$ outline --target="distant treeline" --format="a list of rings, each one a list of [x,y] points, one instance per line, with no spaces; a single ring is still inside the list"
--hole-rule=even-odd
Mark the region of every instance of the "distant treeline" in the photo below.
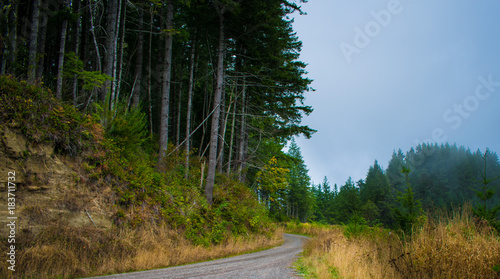
[[[386,170],[383,170],[377,161],[369,168],[366,179],[362,179],[355,183],[351,178],[341,187],[335,185],[331,188],[326,178],[320,185],[313,185],[312,190],[316,200],[311,216],[311,220],[328,223],[348,223],[353,216],[360,216],[372,224],[382,224],[388,227],[397,227],[395,210],[402,206],[401,199],[410,184],[415,202],[420,203],[423,210],[430,213],[440,210],[448,210],[469,203],[473,206],[486,203],[488,209],[500,204],[500,194],[498,190],[485,201],[481,201],[477,195],[484,185],[484,181],[488,181],[488,187],[494,190],[498,184],[496,178],[500,177],[500,164],[497,154],[488,150],[473,152],[465,147],[447,144],[421,144],[405,153],[400,149],[394,152]],[[406,174],[402,172],[403,168],[409,171],[407,180]]]

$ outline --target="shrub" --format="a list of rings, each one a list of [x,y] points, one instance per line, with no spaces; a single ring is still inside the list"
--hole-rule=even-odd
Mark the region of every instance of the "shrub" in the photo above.
[[[359,236],[369,228],[366,221],[363,217],[356,213],[351,216],[349,223],[344,227],[344,234],[348,239],[352,237],[357,237]]]
[[[75,156],[88,149],[93,145],[94,141],[100,137],[99,131],[94,129],[94,119],[81,113],[73,107],[59,102],[55,99],[51,91],[40,85],[33,85],[29,84],[25,81],[18,81],[11,76],[0,75],[0,113],[0,121],[14,128],[19,128],[22,133],[31,143],[35,144],[43,142],[54,143],[56,151]]]

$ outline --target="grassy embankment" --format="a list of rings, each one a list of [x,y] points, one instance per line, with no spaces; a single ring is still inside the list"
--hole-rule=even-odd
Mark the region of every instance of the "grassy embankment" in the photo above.
[[[208,204],[203,195],[202,183],[204,175],[202,159],[191,155],[187,179],[183,152],[174,152],[160,166],[156,165],[158,148],[147,133],[145,116],[138,111],[129,111],[118,105],[113,112],[95,107],[92,115],[84,114],[72,107],[56,100],[48,89],[6,76],[0,76],[0,131],[7,129],[23,137],[28,145],[21,154],[13,155],[5,147],[0,154],[0,161],[17,172],[16,213],[20,217],[16,233],[16,272],[7,271],[6,252],[1,257],[0,278],[69,278],[93,276],[177,265],[247,252],[277,245],[282,241],[282,230],[272,224],[264,208],[246,186],[226,176],[217,175],[213,206]],[[47,163],[54,159],[64,163],[58,177],[67,177],[63,183],[43,177],[54,172]],[[53,152],[52,156],[30,153],[38,147],[47,145]],[[7,235],[0,235],[0,251],[7,251]],[[98,223],[96,215],[103,216]],[[93,215],[96,222],[88,220]],[[1,195],[7,195],[5,187]]]
[[[220,243],[206,246],[193,244],[177,231],[171,230],[164,226],[153,227],[151,225],[136,229],[116,229],[105,231],[92,228],[66,228],[54,225],[31,240],[29,247],[22,249],[19,255],[20,263],[13,277],[22,278],[68,278],[93,276],[159,268],[203,261],[240,254],[271,247],[281,243],[281,239],[279,230],[271,237],[263,235],[252,235],[248,237],[239,237],[231,236]],[[3,270],[2,277],[10,274]],[[23,241],[27,241],[24,237],[20,236]]]
[[[472,216],[470,210],[466,208],[449,216],[429,218],[422,227],[416,228],[412,236],[403,240],[396,234],[388,230],[378,228],[343,226],[329,226],[305,224],[299,225],[288,223],[287,232],[301,233],[313,236],[306,246],[302,256],[297,262],[296,267],[307,278],[500,278],[500,238],[496,231],[480,222],[476,222]]]

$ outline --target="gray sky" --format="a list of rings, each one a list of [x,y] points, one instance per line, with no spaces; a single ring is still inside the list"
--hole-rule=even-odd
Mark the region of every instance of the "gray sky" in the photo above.
[[[422,142],[448,142],[469,147],[473,150],[489,148],[500,154],[500,15],[500,0],[466,1],[461,0],[435,1],[384,0],[370,1],[311,0],[302,6],[307,15],[301,16],[295,14],[294,28],[303,44],[300,60],[308,63],[308,77],[314,80],[312,87],[317,90],[306,94],[306,104],[314,107],[314,112],[302,122],[319,131],[309,140],[299,137],[297,141],[314,183],[320,183],[325,175],[332,184],[343,185],[350,175],[355,181],[365,178],[369,167],[377,159],[385,170],[393,152],[401,148],[404,152]]]

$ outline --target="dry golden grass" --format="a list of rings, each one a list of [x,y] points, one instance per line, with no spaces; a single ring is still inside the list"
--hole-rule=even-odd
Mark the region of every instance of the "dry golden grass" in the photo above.
[[[146,240],[138,250],[136,256],[127,263],[131,270],[148,269],[158,268],[168,266],[172,266],[214,259],[232,255],[240,254],[272,247],[282,243],[283,241],[283,229],[278,229],[274,235],[270,238],[263,235],[254,235],[243,238],[239,238],[231,237],[221,244],[208,247],[200,246],[194,246],[187,240],[173,236],[166,230],[162,231],[159,235],[155,235],[154,240],[151,236],[155,234],[153,231],[141,231],[139,238],[150,239],[149,244]]]
[[[500,265],[500,239],[498,234],[488,226],[474,221],[469,210],[466,208],[452,216],[431,219],[421,228],[417,230],[403,242],[396,234],[377,228],[371,228],[357,237],[345,238],[343,226],[320,226],[314,225],[288,226],[288,231],[312,235],[313,237],[306,246],[303,255],[298,262],[297,267],[308,278],[500,278],[500,273],[493,271],[494,266]]]
[[[400,246],[399,241],[396,236],[378,228],[373,229],[370,235],[347,239],[344,234],[343,226],[318,227],[307,225],[300,228],[297,232],[312,235],[313,237],[306,245],[303,256],[299,261],[297,267],[309,278],[400,278],[396,271],[391,267],[390,261],[400,250]]]
[[[202,261],[269,248],[282,243],[283,229],[279,228],[271,236],[259,235],[251,235],[244,237],[231,237],[219,245],[214,245],[207,247],[193,245],[178,232],[164,227],[146,227],[133,230],[129,229],[98,230],[92,227],[84,228],[72,228],[58,225],[49,228],[36,235],[29,232],[21,232],[18,238],[25,243],[32,243],[29,247],[24,247],[18,250],[18,262],[14,273],[7,270],[5,265],[0,266],[0,278],[69,278],[93,276],[140,270],[145,270]]]
[[[406,278],[500,278],[500,273],[494,272],[493,267],[500,264],[500,239],[498,234],[485,224],[474,220],[469,209],[466,207],[460,211],[454,213],[451,217],[446,216],[429,221],[407,242],[400,257],[393,261],[395,268]]]
[[[310,267],[315,278],[399,278],[397,272],[391,268],[389,261],[396,250],[390,248],[390,242],[382,241],[375,241],[361,238],[347,240],[341,232],[329,235],[324,235],[317,243],[311,242],[307,248],[306,257],[300,263]]]

